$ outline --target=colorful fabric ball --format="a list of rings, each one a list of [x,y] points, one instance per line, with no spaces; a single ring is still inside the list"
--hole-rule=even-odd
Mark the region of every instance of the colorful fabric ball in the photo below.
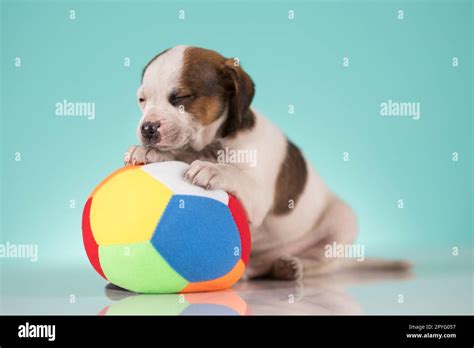
[[[244,272],[250,255],[250,233],[245,211],[236,198],[222,190],[207,190],[191,184],[184,179],[184,174],[188,167],[186,163],[173,161],[137,166],[124,167],[109,175],[92,193],[85,204],[82,224],[84,245],[91,264],[100,275],[115,285],[139,293],[179,293],[209,291],[229,288],[240,279]]]

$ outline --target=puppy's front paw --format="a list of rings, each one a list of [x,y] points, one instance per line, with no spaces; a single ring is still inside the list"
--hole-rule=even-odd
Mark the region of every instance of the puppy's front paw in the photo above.
[[[159,152],[156,148],[137,145],[130,147],[124,155],[124,163],[126,166],[131,165],[142,165],[150,163],[161,162],[171,159],[163,153]]]
[[[205,161],[195,160],[197,161],[192,162],[185,174],[185,179],[186,179],[193,184],[200,186],[207,189],[224,189],[224,178],[221,167],[220,169],[217,164]]]

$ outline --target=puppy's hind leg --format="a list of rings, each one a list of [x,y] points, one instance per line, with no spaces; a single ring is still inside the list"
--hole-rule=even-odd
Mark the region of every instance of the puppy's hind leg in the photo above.
[[[297,280],[307,276],[328,272],[339,267],[337,260],[325,257],[326,246],[333,243],[342,244],[351,244],[354,240],[357,234],[357,224],[355,216],[350,207],[340,200],[334,197],[330,202],[323,214],[314,227],[314,230],[308,234],[306,245],[302,246],[295,252],[287,255],[283,255],[274,261],[272,268],[271,277],[275,279],[286,280]],[[300,244],[305,241],[301,240]]]
[[[353,244],[357,235],[357,222],[355,214],[347,204],[338,198],[334,197],[324,213],[320,221],[316,227],[314,233],[319,233],[325,236],[324,238],[314,245],[310,246],[299,255],[301,259],[305,276],[313,276],[321,274],[329,273],[341,267],[345,260],[335,257],[329,257],[325,254],[329,248]]]
[[[364,269],[388,271],[405,271],[411,268],[411,263],[401,260],[381,260],[366,258],[362,249],[353,244],[357,233],[357,229],[355,217],[350,208],[341,201],[335,201],[324,217],[317,229],[325,229],[327,233],[325,238],[298,255],[301,260],[303,272],[306,277],[316,276],[349,269]],[[330,254],[327,250],[343,247],[343,251],[349,245],[350,255],[339,255],[334,249]],[[362,254],[356,255],[355,250]]]
[[[258,254],[252,254],[250,261],[248,274],[249,278],[259,277],[263,276],[278,280],[297,280],[305,276],[307,271],[311,274],[313,269],[322,267],[326,268],[325,263],[330,263],[335,259],[327,259],[324,254],[326,245],[335,242],[341,244],[350,244],[355,239],[357,232],[357,225],[355,216],[350,208],[342,201],[334,197],[328,204],[326,209],[314,226],[312,231],[308,232],[304,237]]]
[[[271,278],[281,280],[299,280],[303,278],[304,263],[299,257],[287,255],[288,256],[283,256],[274,261],[271,272]]]

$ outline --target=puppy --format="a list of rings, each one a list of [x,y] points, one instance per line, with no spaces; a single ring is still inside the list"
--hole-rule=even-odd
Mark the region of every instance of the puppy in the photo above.
[[[247,278],[267,276],[275,279],[292,280],[323,273],[354,263],[347,259],[325,257],[325,247],[333,242],[343,245],[352,243],[357,235],[356,217],[350,207],[329,190],[295,144],[288,140],[278,128],[251,106],[255,91],[254,83],[248,74],[241,68],[237,59],[226,58],[214,51],[197,47],[177,46],[155,56],[144,68],[137,98],[142,115],[136,132],[142,144],[129,148],[125,155],[125,165],[175,160],[183,161],[191,164],[184,177],[190,182],[208,189],[222,189],[238,197],[246,210],[251,230],[252,244],[251,258],[246,273]],[[223,151],[256,154],[257,163],[242,161],[222,161],[218,155]],[[404,263],[376,261],[368,264],[378,267],[405,267]]]

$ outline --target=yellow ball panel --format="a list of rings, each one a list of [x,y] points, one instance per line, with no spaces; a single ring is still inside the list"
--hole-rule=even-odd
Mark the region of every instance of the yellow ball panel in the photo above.
[[[95,193],[92,199],[90,214],[91,230],[98,245],[104,245],[121,244],[142,242],[150,240],[153,233],[173,193],[170,189],[139,168],[124,171],[107,180]]]

